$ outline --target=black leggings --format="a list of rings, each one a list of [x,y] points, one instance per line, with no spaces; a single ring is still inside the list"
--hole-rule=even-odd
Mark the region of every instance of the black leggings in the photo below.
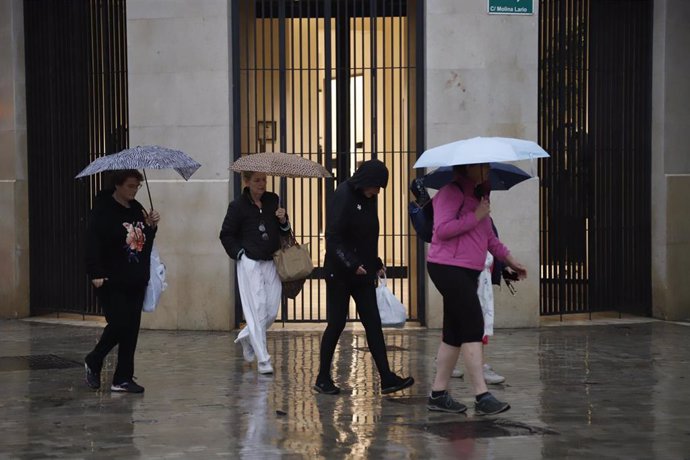
[[[427,267],[430,278],[443,297],[443,332],[442,341],[450,346],[459,347],[464,343],[481,342],[484,334],[484,323],[482,310],[477,293],[480,271],[455,266],[445,265],[428,262]]]
[[[122,288],[109,285],[107,281],[105,285],[97,290],[100,304],[105,314],[107,324],[103,331],[100,339],[92,352],[87,355],[86,362],[92,369],[100,371],[106,356],[115,346],[119,344],[117,365],[113,378],[113,384],[119,384],[132,380],[134,372],[134,358],[140,326],[142,309],[146,286],[134,288]]]
[[[320,348],[320,366],[318,379],[330,378],[330,372],[333,356],[340,336],[346,324],[346,320],[349,308],[350,297],[354,298],[359,318],[365,329],[369,349],[373,357],[380,375],[381,381],[385,383],[390,380],[393,375],[389,367],[385,342],[378,309],[374,281],[369,278],[351,280],[327,279],[327,327],[323,335]]]

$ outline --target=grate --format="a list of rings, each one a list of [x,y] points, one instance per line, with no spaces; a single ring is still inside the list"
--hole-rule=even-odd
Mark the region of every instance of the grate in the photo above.
[[[366,1],[362,0],[314,1],[239,0],[231,2],[233,62],[233,113],[237,122],[233,127],[233,159],[250,153],[278,151],[302,156],[322,164],[335,177],[321,181],[307,181],[297,178],[269,178],[268,190],[279,193],[292,218],[291,223],[297,240],[311,245],[312,253],[323,255],[325,244],[326,205],[338,184],[352,175],[360,161],[377,158],[385,162],[390,172],[390,181],[379,204],[381,256],[387,268],[389,287],[408,308],[409,320],[424,322],[424,274],[423,243],[409,237],[406,198],[415,158],[425,148],[423,115],[424,87],[424,2],[403,0]],[[296,298],[282,301],[279,319],[284,322],[322,322],[326,320],[326,285],[324,268],[317,266]],[[236,306],[237,327],[243,317],[239,297]],[[349,311],[349,321],[356,321],[356,311],[353,305]],[[241,182],[235,181],[234,197],[241,194]]]
[[[490,438],[534,435],[552,435],[560,433],[547,428],[533,426],[518,422],[502,419],[486,419],[482,420],[474,420],[432,423],[408,425],[414,428],[442,437],[451,441],[466,439]]]
[[[67,359],[51,354],[45,355],[14,356],[4,357],[0,357],[0,372],[6,372],[32,370],[63,369],[68,368],[80,368],[84,364],[71,360]]]
[[[386,348],[387,351],[408,351],[408,349],[406,348],[395,345],[387,345]],[[355,347],[355,350],[359,351],[368,352],[370,351],[368,347],[364,346],[362,347]]]

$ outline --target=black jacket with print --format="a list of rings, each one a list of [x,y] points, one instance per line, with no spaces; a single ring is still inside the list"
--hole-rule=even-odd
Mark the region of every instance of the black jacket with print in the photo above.
[[[262,208],[260,208],[253,203],[249,193],[249,189],[245,186],[242,195],[229,204],[219,237],[227,253],[232,259],[236,259],[240,251],[244,250],[244,254],[253,260],[272,260],[272,256],[280,247],[280,234],[286,236],[290,234],[290,227],[289,222],[281,228],[279,221],[275,214],[279,206],[279,197],[273,192],[264,192],[261,198]],[[262,225],[265,231],[259,230]],[[262,235],[267,234],[266,240]]]
[[[363,193],[363,188],[374,187],[385,187],[388,180],[388,171],[383,163],[377,160],[370,160],[363,163],[352,177],[337,187],[327,208],[326,237],[326,249],[324,268],[327,276],[338,278],[348,278],[355,275],[357,269],[361,264],[367,272],[366,278],[374,278],[382,263],[378,256],[379,223],[377,209],[378,197],[367,198]]]
[[[145,224],[142,205],[136,200],[131,201],[129,209],[117,202],[112,196],[113,189],[101,191],[97,197],[90,215],[87,237],[87,250],[86,254],[87,272],[90,279],[107,278],[110,285],[141,287],[147,285],[150,275],[150,255],[157,230]]]

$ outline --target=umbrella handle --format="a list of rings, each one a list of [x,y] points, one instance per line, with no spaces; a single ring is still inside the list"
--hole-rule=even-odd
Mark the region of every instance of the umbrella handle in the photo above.
[[[150,209],[153,210],[153,206],[151,196],[148,182],[146,174],[145,169],[142,169],[142,170],[145,180],[147,190],[150,204]]]

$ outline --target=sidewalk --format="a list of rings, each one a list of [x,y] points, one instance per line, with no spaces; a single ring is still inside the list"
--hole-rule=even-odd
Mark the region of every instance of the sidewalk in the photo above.
[[[136,359],[137,381],[146,387],[145,395],[111,394],[108,390],[90,391],[83,383],[82,358],[99,337],[99,328],[19,321],[0,321],[0,458],[257,458],[396,458],[537,459],[590,458],[690,459],[690,326],[656,321],[613,322],[609,324],[498,331],[488,350],[488,360],[508,381],[491,389],[498,397],[511,403],[513,409],[496,417],[485,418],[474,416],[471,395],[463,379],[453,379],[451,393],[470,407],[466,416],[427,412],[424,404],[433,374],[433,359],[441,333],[420,329],[386,331],[391,368],[418,380],[409,391],[382,398],[363,332],[344,332],[334,363],[334,377],[345,390],[338,396],[316,395],[310,390],[318,367],[319,331],[269,331],[269,350],[274,358],[276,376],[258,376],[254,367],[243,362],[241,348],[232,344],[233,333],[141,331]],[[113,352],[104,370],[106,382],[112,376]]]

